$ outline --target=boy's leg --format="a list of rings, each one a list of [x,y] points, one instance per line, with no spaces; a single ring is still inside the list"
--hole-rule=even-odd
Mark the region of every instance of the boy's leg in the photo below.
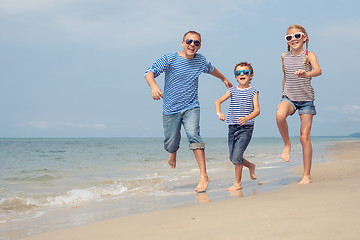
[[[242,174],[243,164],[235,164],[235,180],[233,185],[228,189],[226,190],[229,191],[236,191],[242,189],[241,182]]]
[[[284,148],[281,157],[284,161],[288,162],[290,161],[290,157],[291,143],[289,138],[288,125],[286,119],[289,115],[292,115],[295,111],[294,107],[287,101],[282,101],[282,102],[278,104],[276,115],[276,119],[278,128],[284,143]]]
[[[248,161],[244,158],[243,159],[243,165],[248,168],[249,168],[250,177],[252,180],[256,180],[257,179],[255,173],[255,169],[256,165]]]
[[[185,131],[187,135],[188,140],[190,144],[190,149],[193,150],[194,155],[199,167],[200,173],[200,179],[199,183],[195,189],[195,191],[200,192],[205,191],[208,186],[209,180],[206,168],[205,155],[204,148],[205,150],[205,144],[202,140],[200,136],[200,128],[199,124],[200,120],[200,108],[194,108],[188,110],[184,112],[182,120]]]
[[[311,131],[313,116],[312,114],[301,114],[300,117],[301,122],[300,135],[300,141],[302,145],[304,170],[302,180],[298,183],[301,184],[307,184],[312,182],[311,176],[310,171],[311,173],[312,157],[312,150],[311,135]]]

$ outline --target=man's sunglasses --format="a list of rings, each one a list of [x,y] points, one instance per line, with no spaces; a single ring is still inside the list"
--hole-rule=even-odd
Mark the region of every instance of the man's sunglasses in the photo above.
[[[251,70],[237,70],[239,71],[234,71],[234,75],[236,76],[240,76],[242,73],[247,76],[248,75],[252,73]]]
[[[193,41],[194,43],[194,45],[198,47],[198,45],[199,47],[201,43],[199,42],[201,41],[195,40],[194,41],[191,39],[186,39],[186,41],[185,41],[187,45],[190,45]]]
[[[291,35],[286,35],[285,38],[287,42],[293,41],[291,40],[294,38],[297,40],[301,39],[305,34],[301,32],[296,33]]]

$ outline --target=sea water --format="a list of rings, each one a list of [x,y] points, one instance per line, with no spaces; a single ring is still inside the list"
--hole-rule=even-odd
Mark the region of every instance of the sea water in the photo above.
[[[234,182],[234,167],[228,160],[227,138],[205,138],[207,170],[211,181],[207,192],[198,194],[194,191],[199,179],[199,170],[193,154],[185,140],[181,142],[181,147],[177,155],[177,166],[172,170],[167,163],[168,155],[163,148],[163,138],[61,138],[53,139],[37,138],[11,139],[0,139],[0,239],[16,239],[43,232],[123,216],[174,207],[220,200],[276,190],[285,185],[299,181],[301,176],[297,176],[288,169],[302,164],[301,146],[297,138],[293,139],[291,162],[286,164],[279,157],[283,145],[280,138],[253,138],[245,154],[246,158],[257,165],[256,174],[258,179],[254,181],[250,180],[248,171],[245,167],[242,184],[243,190],[230,195],[226,190]],[[330,160],[324,156],[325,150],[334,141],[348,140],[348,138],[326,138],[312,138],[314,152],[313,163]]]

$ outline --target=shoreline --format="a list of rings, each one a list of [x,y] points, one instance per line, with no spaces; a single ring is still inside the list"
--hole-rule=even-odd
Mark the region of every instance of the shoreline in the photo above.
[[[358,218],[360,211],[358,204],[360,197],[359,185],[360,177],[360,140],[333,143],[329,149],[327,156],[335,161],[313,164],[312,169],[313,183],[306,185],[290,184],[279,190],[237,198],[196,205],[180,207],[164,210],[128,216],[40,234],[24,238],[28,240],[59,239],[193,239],[201,238],[214,239],[237,239],[241,237],[253,239],[357,239],[360,231],[357,227]],[[302,166],[291,169],[297,177],[302,171]]]

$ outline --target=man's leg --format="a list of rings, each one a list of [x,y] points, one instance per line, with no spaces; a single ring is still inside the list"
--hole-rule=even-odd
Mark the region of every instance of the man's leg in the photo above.
[[[194,108],[188,110],[184,112],[183,117],[183,123],[185,131],[187,135],[188,140],[190,144],[190,149],[193,150],[194,155],[199,167],[200,173],[200,180],[198,185],[195,189],[195,191],[200,192],[204,191],[207,189],[209,181],[206,168],[205,155],[204,148],[205,150],[205,144],[202,140],[200,136],[200,128],[199,124],[200,120],[200,108]]]
[[[200,179],[199,183],[195,189],[195,191],[200,192],[206,191],[207,188],[209,183],[209,180],[206,168],[205,155],[204,149],[193,149],[193,151],[195,158],[197,161],[200,171]]]
[[[165,140],[164,141],[164,146],[165,150],[169,152],[169,157],[168,162],[172,169],[176,167],[176,155],[180,144],[181,134],[180,129],[181,131],[181,114],[179,113],[180,114],[167,115],[163,115],[163,123]]]

